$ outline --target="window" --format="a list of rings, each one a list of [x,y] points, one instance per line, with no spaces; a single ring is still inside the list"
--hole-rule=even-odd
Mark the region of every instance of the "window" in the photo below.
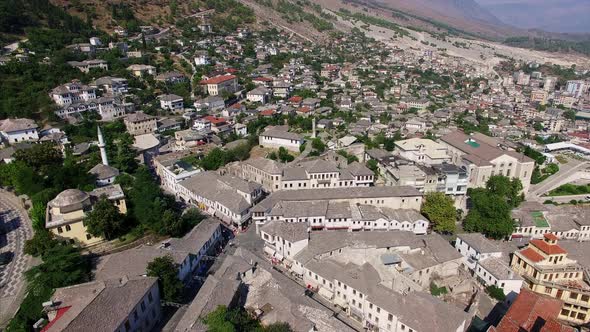
[[[146,306],[145,307],[145,302],[143,301],[142,300],[141,305],[142,312],[145,312]]]
[[[393,315],[392,314],[388,314],[388,321],[392,321],[393,319]]]
[[[63,233],[63,231],[61,227],[58,227],[57,230],[59,234]]]
[[[577,299],[578,295],[577,293],[573,292],[571,292],[569,296],[570,299]]]
[[[93,237],[89,234],[86,234],[86,239],[89,240]]]
[[[148,299],[149,303],[152,303],[153,299],[153,298],[151,291],[148,295]]]
[[[65,225],[66,231],[71,231],[71,226],[70,225],[66,225],[66,227]]]

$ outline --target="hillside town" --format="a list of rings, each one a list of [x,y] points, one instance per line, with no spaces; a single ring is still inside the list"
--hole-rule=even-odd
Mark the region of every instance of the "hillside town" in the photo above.
[[[493,64],[471,61],[437,48],[405,48],[370,37],[355,25],[348,33],[331,31],[328,44],[319,45],[283,27],[249,25],[253,10],[239,2],[227,1],[242,20],[223,22],[221,1],[212,8],[202,8],[166,29],[152,25],[114,27],[112,31],[84,30],[68,40],[38,34],[3,51],[0,61],[1,80],[10,81],[0,109],[0,328],[9,331],[305,331],[461,332],[466,331],[589,331],[590,321],[590,69],[509,58]]]

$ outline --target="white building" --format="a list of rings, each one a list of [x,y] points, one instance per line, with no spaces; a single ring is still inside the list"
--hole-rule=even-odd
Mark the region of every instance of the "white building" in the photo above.
[[[157,156],[153,160],[156,173],[160,179],[161,186],[168,192],[175,194],[180,190],[177,187],[180,182],[193,176],[201,172],[202,170],[182,160],[181,159],[191,155],[184,151],[180,152],[174,152]]]
[[[402,229],[418,233],[422,233],[428,225],[426,220],[412,212],[404,211],[398,212],[390,210],[420,210],[423,195],[413,188],[400,186],[396,187],[384,186],[382,187],[353,187],[343,190],[338,188],[324,189],[312,189],[282,190],[274,192],[263,200],[252,209],[252,219],[256,222],[257,228],[269,221],[282,219],[292,222],[307,222],[313,227],[318,229],[375,230],[381,230]],[[306,209],[298,209],[297,205]]]
[[[183,110],[184,108],[184,102],[182,97],[177,95],[171,94],[167,94],[165,95],[161,95],[158,97],[160,100],[160,107],[167,110],[174,111]]]
[[[357,321],[369,330],[395,332],[463,332],[470,317],[467,313],[424,292],[429,286],[434,274],[441,278],[451,278],[456,275],[462,257],[437,234],[421,236],[407,235],[403,232],[372,232],[350,233],[324,232],[308,234],[304,227],[286,224],[278,225],[268,224],[261,229],[261,236],[265,243],[265,253],[274,264],[282,264],[293,274],[301,278],[308,289],[332,304],[338,307],[352,319]]]
[[[80,62],[76,61],[69,61],[68,64],[84,73],[88,73],[93,69],[108,70],[108,63],[103,60],[98,59],[94,60],[85,60]]]
[[[288,128],[284,126],[277,126],[275,127],[268,127],[264,132],[259,135],[259,144],[264,147],[275,148],[285,147],[288,150],[299,152],[300,147],[303,145],[304,141],[303,137],[301,135],[287,131]]]
[[[447,148],[448,153],[451,158],[451,163],[461,167],[467,171],[469,178],[469,187],[472,188],[484,187],[491,176],[498,175],[520,179],[523,186],[523,191],[526,195],[530,186],[530,182],[535,165],[535,161],[528,157],[505,146],[501,140],[478,133],[468,135],[461,131],[456,131],[442,137],[439,142]]]
[[[450,161],[450,157],[448,156],[446,147],[436,142],[429,139],[412,138],[410,139],[395,142],[396,150],[400,157],[418,163],[430,165],[439,164]]]
[[[247,93],[247,100],[251,102],[257,102],[262,104],[266,104],[269,101],[272,94],[272,91],[264,87],[257,87]]]
[[[260,183],[266,192],[271,192],[279,190],[313,189],[316,188],[334,188],[365,187],[372,186],[374,182],[374,173],[364,165],[358,162],[354,162],[346,165],[340,165],[335,162],[322,159],[318,159],[301,162],[295,164],[285,165],[273,160],[262,158],[251,158],[239,164],[240,168],[235,174],[244,179]]]
[[[524,280],[510,268],[510,261],[509,253],[503,253],[499,245],[487,239],[481,233],[467,233],[458,235],[455,243],[455,247],[460,254],[464,256],[464,264],[476,275],[478,280],[486,286],[493,285],[502,289],[508,300],[511,304],[520,291]]]
[[[30,119],[22,118],[18,118],[14,119],[8,119],[0,120],[0,137],[5,141],[9,143],[14,143],[26,141],[37,141],[39,138],[38,127],[34,121]]]
[[[49,322],[42,331],[47,332],[70,331],[129,331],[152,330],[161,320],[161,303],[158,279],[154,277],[126,277],[116,280],[102,281],[94,281],[56,289],[44,310],[47,314]],[[102,319],[107,311],[109,319]]]
[[[157,72],[155,67],[150,65],[136,64],[134,64],[127,67],[127,70],[131,72],[134,76],[139,77],[143,77],[147,75],[155,75]]]
[[[107,93],[110,93],[116,95],[120,94],[124,94],[128,92],[128,83],[127,79],[122,78],[105,76],[98,79],[94,81],[91,85],[96,87]]]
[[[251,208],[262,196],[262,190],[260,185],[252,182],[245,181],[236,177],[225,175],[219,175],[215,172],[208,171],[197,174],[178,183],[177,188],[176,196],[185,202],[194,205],[207,214],[218,217],[225,222],[239,229],[245,227],[250,219],[251,215]]]
[[[88,101],[96,99],[96,88],[85,85],[78,81],[72,81],[71,83],[67,83],[59,86],[53,89],[50,95],[55,103],[59,106],[63,106],[82,101]]]

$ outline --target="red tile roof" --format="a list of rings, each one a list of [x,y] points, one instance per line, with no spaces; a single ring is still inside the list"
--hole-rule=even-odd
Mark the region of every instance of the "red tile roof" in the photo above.
[[[517,298],[496,328],[496,332],[511,332],[554,331],[566,332],[573,331],[573,329],[556,325],[554,321],[560,312],[562,304],[561,300],[535,293],[525,288],[522,288]],[[555,330],[554,327],[560,327],[560,329]]]
[[[288,99],[289,102],[298,103],[302,101],[304,99],[300,96],[294,96]]]
[[[52,326],[72,307],[70,306],[66,306],[68,307],[65,307],[57,309],[57,312],[55,318],[48,323],[41,331],[41,332],[45,332],[49,330]]]
[[[204,119],[209,121],[213,124],[225,123],[227,119],[223,118],[210,115],[205,117],[204,118]]]
[[[538,248],[545,253],[549,255],[560,254],[567,254],[567,251],[557,244],[550,244],[546,242],[543,240],[537,239],[535,239],[528,242]]]
[[[256,77],[258,78],[254,78],[253,81],[270,82],[274,81],[273,80],[272,78],[264,77]]]
[[[311,111],[312,110],[308,107],[302,107],[298,109],[297,112],[303,113],[307,113]]]
[[[543,260],[545,258],[531,248],[527,248],[519,252],[522,254],[522,255],[531,261],[535,263]]]
[[[213,77],[207,80],[203,80],[199,83],[202,84],[218,84],[230,80],[238,78],[234,75],[222,75],[220,76]]]
[[[275,110],[271,109],[266,109],[268,110],[264,110],[260,112],[260,115],[265,116],[270,116],[274,114],[275,114]]]
[[[237,69],[231,68],[227,68],[226,67],[225,72],[230,73],[237,73],[238,71]]]

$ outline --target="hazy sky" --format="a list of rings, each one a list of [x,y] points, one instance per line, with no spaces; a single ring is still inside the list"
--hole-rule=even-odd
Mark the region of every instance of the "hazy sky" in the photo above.
[[[487,9],[505,23],[518,27],[525,28],[540,28],[546,30],[558,32],[585,32],[590,33],[590,0],[475,0],[481,5]]]

